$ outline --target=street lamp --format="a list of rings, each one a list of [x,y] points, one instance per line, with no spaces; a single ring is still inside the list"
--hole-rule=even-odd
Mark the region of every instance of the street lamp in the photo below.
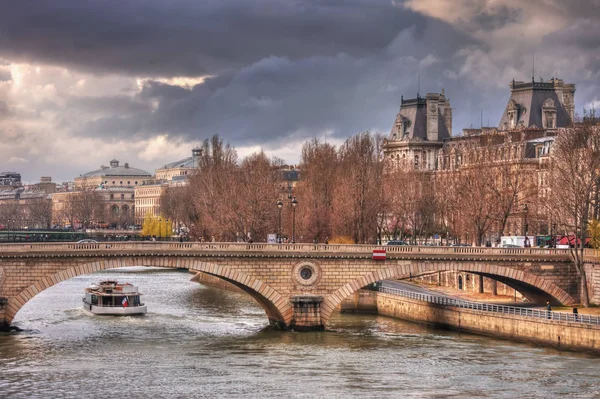
[[[296,208],[298,204],[298,202],[295,196],[294,196],[291,201],[291,203],[293,211],[293,222],[292,239],[292,243],[295,243],[295,224],[296,212]]]
[[[527,236],[528,234],[528,225],[527,221],[528,209],[528,204],[526,203],[523,208],[524,220],[524,235]]]
[[[277,238],[277,242],[280,243],[281,237],[280,239],[281,231],[281,214],[283,206],[283,203],[281,199],[278,199],[276,205],[277,203],[278,213],[278,223]]]
[[[557,227],[556,223],[553,223],[552,226],[551,239],[551,243],[553,248],[556,248],[557,243],[556,243],[557,233],[556,229]]]
[[[162,218],[159,218],[159,240],[161,239],[162,235]]]

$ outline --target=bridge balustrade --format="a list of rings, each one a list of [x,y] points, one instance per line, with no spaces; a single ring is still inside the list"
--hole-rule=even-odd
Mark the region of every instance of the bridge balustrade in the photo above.
[[[548,255],[565,256],[569,254],[569,249],[533,248],[500,248],[478,247],[444,247],[422,246],[387,246],[365,245],[325,244],[310,244],[306,243],[284,244],[250,243],[216,243],[186,242],[162,242],[110,242],[88,243],[48,243],[6,244],[0,245],[0,252],[19,252],[40,251],[57,252],[80,251],[99,251],[108,252],[118,250],[180,250],[203,251],[229,251],[234,252],[238,251],[275,252],[319,252],[342,253],[354,253],[362,255],[370,255],[374,249],[385,248],[388,254],[413,254],[436,255],[450,254],[483,256],[487,255],[540,256]],[[586,252],[587,257],[596,256],[595,252]]]

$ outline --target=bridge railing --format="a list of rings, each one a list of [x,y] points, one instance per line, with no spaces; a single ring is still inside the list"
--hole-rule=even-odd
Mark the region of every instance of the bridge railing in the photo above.
[[[559,312],[536,309],[472,302],[445,297],[409,291],[387,287],[379,287],[378,290],[383,293],[401,296],[413,299],[441,305],[490,312],[544,319],[555,321],[573,322],[600,325],[600,317],[596,316],[581,314],[576,314],[565,312]]]
[[[197,251],[290,252],[356,253],[357,255],[370,256],[375,248],[386,248],[388,255],[403,255],[412,254],[435,255],[451,254],[468,256],[472,255],[483,256],[487,255],[528,256],[556,256],[563,257],[568,256],[568,249],[532,248],[500,248],[478,247],[446,247],[424,246],[387,246],[365,245],[320,244],[298,243],[294,244],[236,243],[169,242],[110,242],[88,243],[32,243],[4,244],[0,245],[0,253],[5,252],[54,251],[79,251],[83,250],[96,251],[134,250]]]

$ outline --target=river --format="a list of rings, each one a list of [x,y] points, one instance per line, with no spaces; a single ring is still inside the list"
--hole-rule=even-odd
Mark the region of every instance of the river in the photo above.
[[[265,313],[245,295],[207,287],[189,281],[191,275],[184,271],[141,268],[128,268],[76,277],[48,289],[31,300],[18,314],[13,324],[24,331],[0,334],[0,398],[166,398],[225,397],[244,398],[265,397],[346,398],[350,397],[399,398],[539,398],[565,397],[600,398],[600,358],[466,334],[437,330],[404,321],[372,315],[335,314],[326,332],[299,333],[268,330]],[[79,308],[84,287],[103,278],[115,278],[138,286],[148,307],[148,315],[135,317],[105,317],[88,315]]]

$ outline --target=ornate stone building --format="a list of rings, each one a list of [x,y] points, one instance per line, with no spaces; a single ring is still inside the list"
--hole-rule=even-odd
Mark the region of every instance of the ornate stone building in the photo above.
[[[403,164],[419,170],[435,170],[438,153],[443,146],[445,140],[452,136],[452,110],[450,104],[450,100],[446,98],[443,89],[441,93],[429,93],[424,97],[417,96],[416,98],[405,100],[401,97],[401,105],[390,134],[384,145],[385,156],[396,166]]]
[[[114,159],[110,162],[110,167],[102,166],[98,169],[81,175],[75,178],[74,190],[54,193],[52,197],[52,209],[54,224],[64,225],[69,218],[64,216],[68,211],[68,205],[71,199],[75,197],[80,191],[92,190],[98,193],[98,198],[104,210],[102,219],[94,222],[101,227],[112,226],[127,226],[134,223],[135,213],[135,187],[155,183],[153,175],[143,170],[132,167],[127,163],[121,166],[118,160]]]
[[[143,170],[131,167],[127,162],[121,166],[118,160],[114,159],[109,162],[110,166],[106,166],[102,165],[99,169],[83,174],[75,178],[75,190],[88,189],[100,187],[134,187],[143,184],[148,183],[154,179],[153,175]]]
[[[574,84],[565,84],[562,79],[553,78],[547,82],[533,80],[527,83],[513,80],[510,84],[511,94],[497,128],[464,129],[462,135],[452,137],[452,112],[449,101],[443,94],[433,94],[408,100],[401,99],[401,107],[388,138],[384,143],[384,152],[388,165],[414,168],[418,170],[435,172],[433,176],[440,178],[465,168],[478,167],[482,165],[520,164],[520,171],[535,185],[535,196],[542,198],[548,196],[549,168],[549,157],[553,140],[558,129],[569,126],[574,118]],[[550,234],[549,221],[543,219],[537,209],[527,209],[525,198],[518,198],[504,231],[504,235],[521,235],[530,226],[529,233]]]

